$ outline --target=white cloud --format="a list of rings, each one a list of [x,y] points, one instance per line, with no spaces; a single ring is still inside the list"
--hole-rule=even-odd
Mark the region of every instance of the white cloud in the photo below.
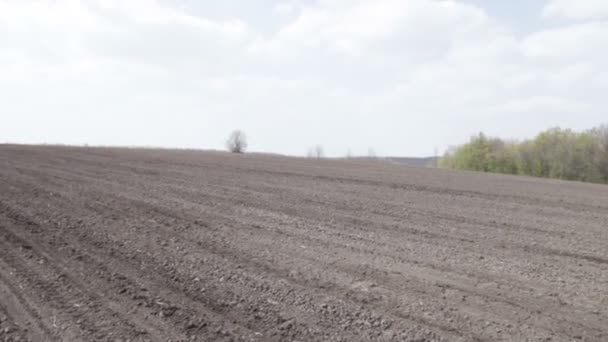
[[[543,11],[543,16],[550,18],[581,19],[591,19],[608,18],[608,2],[604,0],[549,0]]]
[[[476,32],[489,28],[490,20],[484,12],[477,8],[452,1],[411,0],[407,1],[393,0],[383,0],[381,1],[357,1],[353,2],[335,1],[323,1],[316,6],[305,8],[295,20],[281,29],[269,43],[279,47],[285,45],[302,49],[317,48],[347,55],[358,55],[374,51],[383,52],[407,51],[420,55],[429,55],[447,47],[453,39],[465,39]]]
[[[524,51],[530,58],[543,58],[560,62],[566,60],[573,60],[577,61],[586,60],[593,60],[599,62],[606,61],[608,57],[608,50],[602,47],[608,47],[608,22],[588,22],[539,31],[528,36],[523,42]]]
[[[349,148],[363,154],[372,146],[379,154],[423,155],[432,153],[435,148],[457,143],[480,130],[512,137],[523,137],[550,126],[561,125],[582,129],[604,120],[608,26],[602,21],[585,20],[544,28],[520,38],[481,8],[458,1],[414,0],[360,0],[276,1],[261,21],[277,20],[279,28],[269,32],[242,18],[214,19],[164,0],[105,1],[47,0],[0,0],[0,91],[6,99],[0,105],[0,138],[13,141],[151,145],[222,148],[226,133],[239,126],[250,135],[252,149],[302,155],[310,145],[322,143],[329,154],[341,155]],[[556,8],[566,2],[550,1],[543,14],[558,17]]]

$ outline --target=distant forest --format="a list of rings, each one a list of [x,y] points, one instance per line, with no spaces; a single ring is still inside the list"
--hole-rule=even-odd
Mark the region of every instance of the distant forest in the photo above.
[[[578,132],[569,129],[553,128],[542,132],[533,139],[522,141],[507,141],[497,138],[487,136],[481,133],[472,137],[468,143],[451,149],[439,160],[439,166],[445,168],[523,175],[598,183],[608,183],[608,125],[603,125],[586,131]]]

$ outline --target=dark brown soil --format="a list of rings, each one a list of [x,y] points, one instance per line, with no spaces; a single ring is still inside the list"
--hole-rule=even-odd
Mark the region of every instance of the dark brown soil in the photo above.
[[[260,155],[237,155],[209,152],[1,145],[0,150],[0,341],[509,341],[608,341],[608,186],[517,177],[416,168],[374,162],[316,160]]]

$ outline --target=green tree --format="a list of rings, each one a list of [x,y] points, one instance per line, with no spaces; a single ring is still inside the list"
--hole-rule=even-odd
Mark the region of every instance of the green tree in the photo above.
[[[590,131],[596,138],[598,142],[599,148],[598,164],[600,176],[604,182],[608,183],[608,125],[603,125],[596,128]]]
[[[601,182],[608,183],[608,126],[604,125],[585,132],[575,132],[568,129],[552,128],[538,134],[534,139],[521,142],[506,142],[497,138],[490,138],[481,133],[472,137],[468,143],[450,149],[439,161],[439,167],[458,169],[526,175],[592,182]]]

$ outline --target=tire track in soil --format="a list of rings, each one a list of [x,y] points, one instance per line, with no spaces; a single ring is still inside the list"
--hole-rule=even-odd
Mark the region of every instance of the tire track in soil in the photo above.
[[[107,340],[115,336],[121,336],[133,339],[147,334],[147,330],[139,327],[127,318],[126,313],[120,312],[118,303],[109,302],[98,293],[89,290],[91,284],[85,285],[69,274],[70,270],[65,268],[52,257],[39,249],[30,248],[22,249],[23,254],[15,253],[16,248],[10,248],[16,244],[23,246],[25,242],[0,226],[0,233],[4,239],[0,244],[4,251],[2,255],[2,261],[13,268],[22,282],[21,286],[41,292],[37,302],[45,306],[50,306],[53,311],[61,311],[62,322],[53,322],[54,335],[64,334],[63,330],[68,330],[70,335],[79,340],[87,336],[86,339]],[[25,246],[31,246],[30,242]]]
[[[54,264],[59,265],[64,269],[78,270],[81,276],[87,270],[95,270],[94,274],[87,275],[95,279],[83,279],[105,290],[99,297],[112,298],[114,309],[128,315],[129,319],[139,326],[146,336],[156,336],[156,340],[182,339],[191,338],[195,332],[200,336],[207,335],[214,340],[231,339],[232,331],[236,332],[235,336],[247,337],[247,341],[255,341],[259,337],[253,332],[248,332],[233,324],[226,321],[226,317],[210,312],[208,308],[198,304],[192,297],[184,298],[183,289],[170,285],[170,277],[164,278],[156,276],[157,268],[141,270],[139,266],[143,264],[143,260],[135,265],[129,265],[123,261],[135,259],[133,255],[120,255],[112,244],[106,243],[102,245],[81,235],[65,237],[66,233],[59,236],[50,236],[51,240],[40,242],[34,250],[45,250],[41,245],[51,243],[58,251],[72,250],[71,256],[63,256],[63,262],[55,260]],[[38,226],[38,223],[13,212],[10,216],[19,221],[26,221],[28,226]],[[36,234],[28,234],[29,244],[37,240]],[[12,239],[25,242],[25,240],[10,232]],[[167,319],[171,322],[161,322]],[[61,258],[60,253],[55,255]],[[24,230],[18,234],[23,235]]]
[[[456,334],[456,336],[461,336],[454,329],[450,328],[446,328],[439,325],[434,324],[431,322],[425,322],[419,319],[407,318],[417,324],[427,325],[432,328],[437,329],[443,330],[445,333]],[[235,256],[236,262],[232,265],[223,267],[223,269],[229,269],[238,268],[240,265],[249,263],[247,262],[249,261],[241,257],[237,258]],[[264,265],[252,264],[255,266],[257,266],[256,273],[259,273],[260,271],[264,271],[273,275],[278,275],[278,272],[269,268]],[[214,250],[223,258],[227,257],[226,251],[219,252],[219,250],[215,247],[217,246],[205,245],[205,249],[208,250],[209,249]],[[121,207],[125,207],[132,208],[137,206],[137,203],[130,203],[129,205],[121,206],[122,205],[116,206],[117,208]],[[176,231],[170,230],[165,229],[168,234],[167,237],[176,235]],[[280,312],[274,315],[277,316],[276,320],[279,321],[284,320],[284,318],[280,318],[281,314]],[[235,293],[242,292],[242,289],[236,288],[233,292]],[[299,318],[306,316],[303,311],[299,313]],[[214,282],[220,284],[222,281],[220,277],[220,280],[216,279],[215,278]],[[163,220],[165,216],[159,213],[157,214],[161,215],[158,220]],[[265,286],[266,286],[270,289],[271,282],[266,282]],[[225,293],[226,287],[230,286],[227,284],[223,284],[224,288],[223,290]],[[259,288],[259,284],[251,287],[255,289]],[[196,248],[201,246],[198,244],[196,245],[192,245],[192,247]],[[310,283],[306,283],[309,287],[316,284]],[[264,303],[258,303],[253,307],[262,305]],[[332,317],[327,317],[326,320],[332,320]],[[104,206],[104,211],[108,211],[108,208]],[[321,288],[323,287],[313,286],[313,288]],[[170,225],[160,225],[163,227],[166,227]],[[403,316],[400,318],[405,319],[408,317]],[[263,270],[259,267],[264,267],[267,268]],[[331,325],[326,328],[331,330]],[[151,207],[146,207],[145,207],[147,211]],[[215,306],[224,306],[221,304],[219,305],[215,304]],[[128,259],[132,257],[126,257],[123,259]],[[338,295],[340,293],[334,293],[334,295]],[[322,322],[317,322],[317,324],[322,324]],[[300,294],[300,296],[304,296],[304,294]],[[356,338],[355,334],[352,338]],[[274,325],[274,322],[269,322]],[[324,309],[320,311],[323,313]],[[422,327],[418,329],[423,330]],[[304,291],[301,288],[300,291]],[[289,290],[285,291],[289,293]],[[351,309],[356,311],[356,309]],[[327,316],[327,313],[324,314]]]
[[[47,327],[41,324],[41,319],[27,302],[26,300],[10,281],[14,276],[14,271],[12,271],[0,260],[0,297],[4,303],[0,305],[0,338],[5,341],[21,340],[22,341],[56,341]]]

